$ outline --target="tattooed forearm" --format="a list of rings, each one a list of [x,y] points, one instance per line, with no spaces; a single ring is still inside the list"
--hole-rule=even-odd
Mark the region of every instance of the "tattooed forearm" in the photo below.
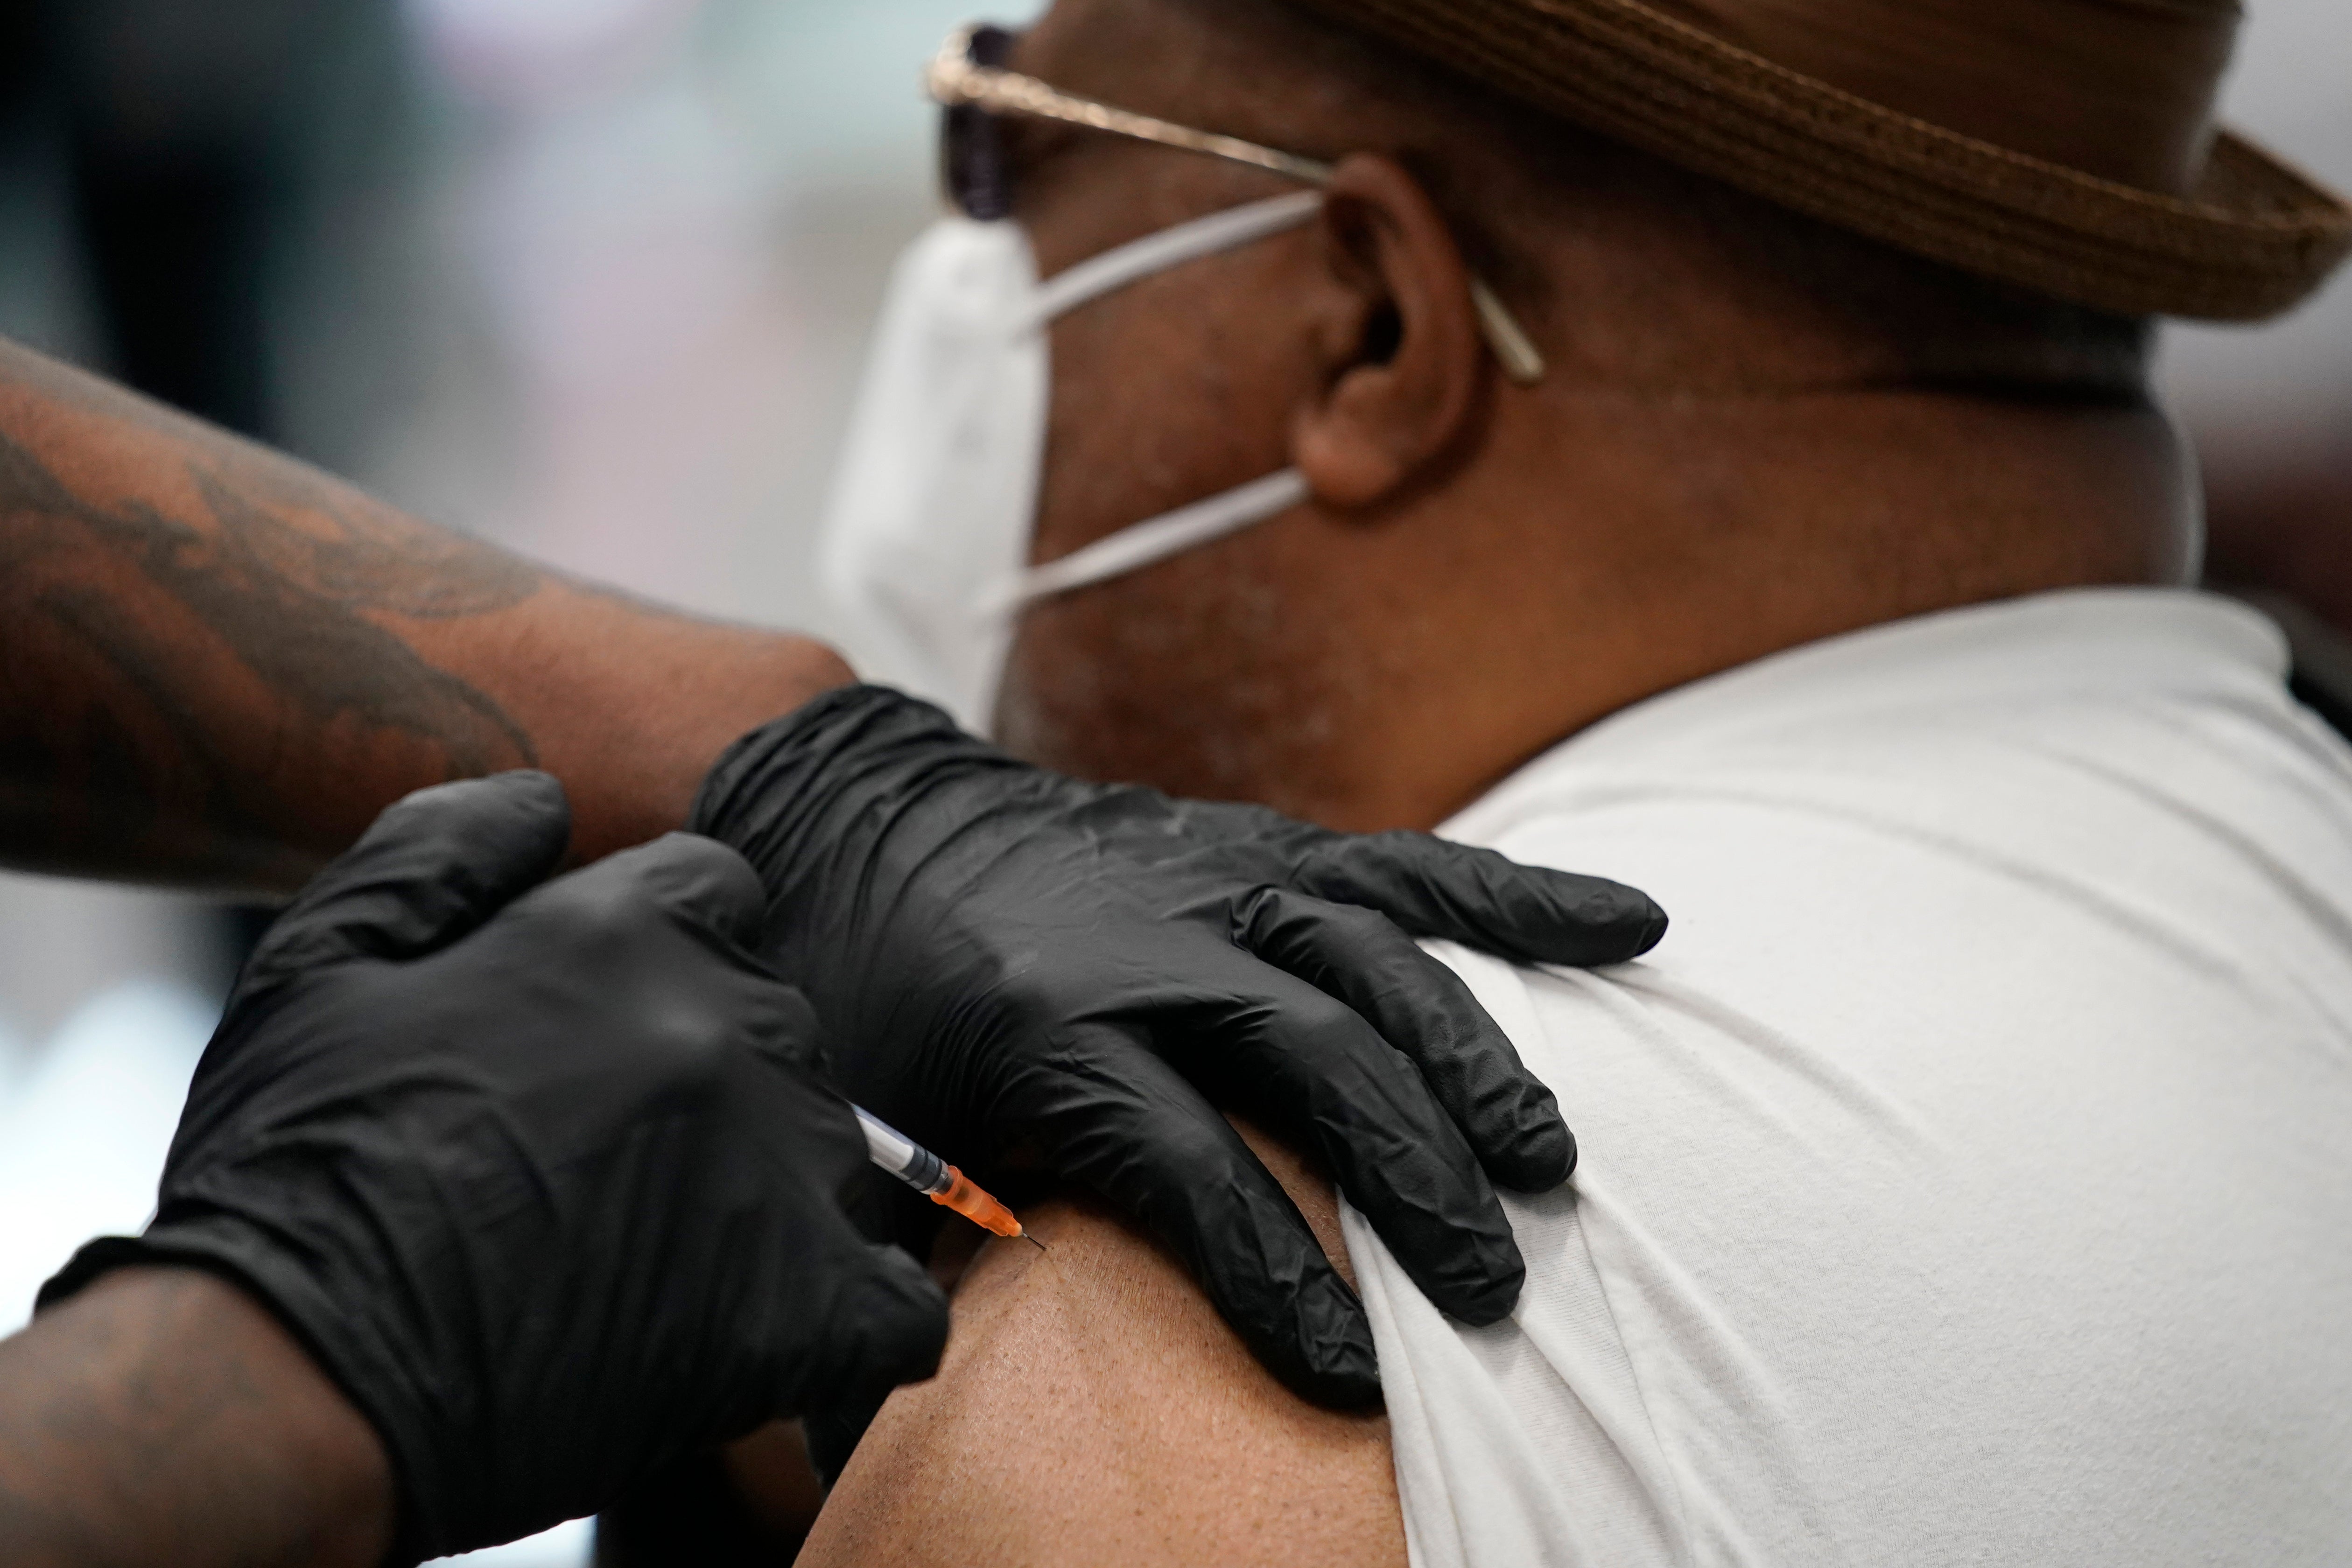
[[[141,1562],[186,1565],[370,1563],[380,1559],[391,1531],[391,1484],[383,1452],[364,1422],[261,1307],[223,1281],[188,1270],[142,1270],[110,1275],[0,1347],[0,1559],[16,1568],[68,1568]]]
[[[572,801],[575,855],[592,856],[677,826],[703,770],[735,736],[852,676],[832,651],[802,638],[715,624],[551,574],[485,544],[408,518],[302,465],[0,341],[0,864],[255,889],[291,888],[402,793],[447,779],[534,764],[562,777]]]
[[[425,528],[225,438],[212,453],[158,431],[146,435],[151,468],[186,502],[173,511],[145,495],[91,495],[0,421],[0,856],[33,866],[157,865],[199,879],[286,881],[299,875],[313,805],[289,795],[347,763],[394,768],[412,786],[536,762],[532,738],[489,695],[420,656],[402,633],[402,622],[479,616],[514,607],[541,587],[527,563],[457,535]]]

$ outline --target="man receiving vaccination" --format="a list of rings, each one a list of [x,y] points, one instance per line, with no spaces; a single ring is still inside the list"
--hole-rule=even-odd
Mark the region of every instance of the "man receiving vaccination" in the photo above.
[[[1054,1252],[991,1247],[966,1275],[941,1375],[892,1396],[848,1462],[803,1563],[1453,1564],[2345,1563],[2352,1536],[2352,753],[2285,694],[2281,637],[2260,615],[2200,592],[2194,462],[2147,382],[2155,317],[2269,317],[2315,288],[2352,238],[2347,207],[2211,120],[2238,16],[2216,0],[1061,0],[1030,32],[960,35],[931,69],[959,206],[900,265],[836,494],[828,570],[868,625],[876,667],[947,700],[1021,757],[1080,775],[1266,803],[1337,828],[1414,827],[1642,884],[1675,914],[1675,936],[1647,959],[1596,973],[1512,965],[1438,946],[1579,1128],[1584,1158],[1567,1188],[1502,1198],[1528,1274],[1515,1311],[1482,1327],[1438,1309],[1318,1171],[1281,1167],[1363,1293],[1387,1419],[1310,1410],[1254,1366],[1186,1280],[1116,1218],[1078,1201],[1029,1211]],[[1255,925],[1277,942],[1292,913],[1269,900]]]
[[[996,752],[805,637],[710,623],[560,575],[400,515],[311,470],[15,346],[0,342],[0,865],[299,894],[247,965],[200,1065],[143,1234],[92,1239],[47,1283],[34,1324],[0,1343],[0,1563],[406,1563],[719,1484],[718,1444],[790,1445],[776,1418],[859,1410],[937,1362],[947,1307],[919,1263],[871,1239],[868,1145],[846,1096],[993,1182],[1015,1167],[1093,1189],[1182,1258],[1232,1326],[1290,1387],[1355,1406],[1379,1396],[1370,1322],[1299,1213],[1215,1107],[1227,1101],[1320,1153],[1435,1300],[1471,1322],[1507,1312],[1523,1272],[1495,1186],[1556,1187],[1574,1165],[1570,1129],[1456,977],[1409,938],[1444,935],[1524,961],[1617,963],[1654,945],[1666,918],[1641,892],[1411,833],[1351,838],[1259,808],[1069,779]],[[632,1562],[626,1528],[600,1532],[600,1559]]]

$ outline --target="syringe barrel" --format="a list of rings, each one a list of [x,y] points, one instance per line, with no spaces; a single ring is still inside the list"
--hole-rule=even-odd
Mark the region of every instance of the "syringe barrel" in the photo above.
[[[931,1194],[933,1201],[954,1210],[975,1224],[1001,1237],[1014,1238],[1024,1235],[1024,1228],[1009,1210],[952,1166],[947,1166],[942,1188]]]
[[[861,1108],[853,1106],[866,1139],[871,1161],[929,1197],[997,1235],[1011,1238],[1024,1235],[1023,1228],[1010,1211],[952,1166]]]

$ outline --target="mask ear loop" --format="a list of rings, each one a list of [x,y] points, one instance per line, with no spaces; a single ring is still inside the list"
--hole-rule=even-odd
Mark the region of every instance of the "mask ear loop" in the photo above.
[[[992,614],[1012,612],[1034,601],[1127,574],[1273,516],[1308,498],[1307,480],[1295,466],[1286,468],[1125,528],[1045,564],[1029,569],[984,596],[982,612]]]
[[[1296,468],[1286,468],[1121,530],[1051,562],[1024,570],[979,594],[975,606],[984,616],[1008,613],[1034,600],[1125,574],[1274,515],[1307,498],[1309,486]],[[1313,221],[1324,205],[1321,193],[1307,190],[1220,211],[1153,234],[1075,265],[1039,284],[1029,308],[1017,321],[1016,331],[1034,331],[1072,308],[1184,262],[1229,250]]]
[[[1192,260],[1240,246],[1312,221],[1320,213],[1324,199],[1319,192],[1306,190],[1213,213],[1138,239],[1069,267],[1038,284],[1031,307],[1016,325],[1020,330],[1034,330],[1072,308],[1154,274]]]

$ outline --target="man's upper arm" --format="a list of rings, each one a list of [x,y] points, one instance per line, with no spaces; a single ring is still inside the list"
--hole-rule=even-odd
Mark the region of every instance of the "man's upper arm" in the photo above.
[[[1384,1416],[1333,1414],[1297,1400],[1259,1366],[1173,1260],[1099,1207],[1060,1201],[1024,1213],[1024,1222],[1052,1250],[992,1242],[969,1270],[955,1300],[955,1328],[938,1377],[893,1395],[843,1473],[799,1561],[806,1568],[867,1563],[959,1564],[1158,1564],[1402,1565],[1406,1558]],[[1250,1137],[1346,1272],[1330,1184],[1293,1158]]]

